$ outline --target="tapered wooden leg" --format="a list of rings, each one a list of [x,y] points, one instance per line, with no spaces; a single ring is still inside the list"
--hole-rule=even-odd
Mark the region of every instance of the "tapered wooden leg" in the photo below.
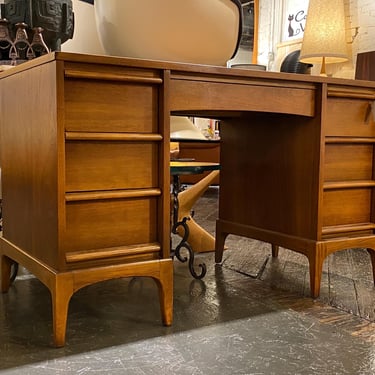
[[[162,320],[164,325],[168,326],[172,325],[173,321],[173,263],[170,259],[170,261],[162,261],[160,269],[160,277],[154,279],[158,286],[159,292],[159,296],[161,312]]]
[[[53,339],[55,347],[63,347],[65,344],[66,331],[67,319],[69,303],[71,297],[74,291],[73,288],[73,276],[68,274],[57,274],[56,276],[54,285],[51,289],[52,302],[53,320]]]
[[[13,263],[13,261],[9,258],[4,255],[0,255],[1,271],[1,284],[0,289],[1,287],[1,292],[4,293],[8,292],[11,282],[10,278],[11,272],[11,267]]]
[[[222,260],[225,242],[226,238],[228,235],[228,233],[223,232],[220,227],[220,222],[221,221],[217,220],[216,224],[216,228],[215,247],[215,262],[219,264]]]
[[[278,258],[279,250],[279,246],[272,244],[271,243],[272,251],[272,257],[276,258],[277,256]]]
[[[373,274],[374,286],[375,284],[375,250],[368,248],[367,250],[370,256],[371,260]]]
[[[316,298],[318,297],[320,293],[320,289],[322,273],[324,258],[320,253],[318,247],[315,252],[315,254],[313,253],[309,258],[308,256],[309,261],[310,283],[310,289],[312,298]]]

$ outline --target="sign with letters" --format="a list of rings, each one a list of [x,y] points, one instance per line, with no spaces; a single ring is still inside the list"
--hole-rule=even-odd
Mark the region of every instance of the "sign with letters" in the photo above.
[[[296,39],[302,38],[305,26],[307,14],[308,4],[308,0],[284,0],[283,5],[284,13],[283,11],[282,32],[282,40],[283,42],[291,40]]]

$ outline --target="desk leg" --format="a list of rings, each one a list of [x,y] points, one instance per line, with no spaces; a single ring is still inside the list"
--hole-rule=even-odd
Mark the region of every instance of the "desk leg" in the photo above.
[[[225,243],[226,237],[227,237],[229,233],[225,232],[222,227],[220,219],[219,218],[216,222],[216,228],[215,233],[216,231],[215,251],[215,262],[220,264],[222,260]]]
[[[1,274],[1,292],[4,293],[8,292],[11,282],[11,269],[13,262],[11,259],[4,255],[0,255],[0,259],[1,267],[0,266]]]
[[[52,298],[53,325],[54,347],[63,347],[65,344],[66,329],[69,303],[71,298],[74,292],[74,288],[73,275],[72,273],[69,274],[57,274],[55,280],[53,280],[54,284],[50,290]]]
[[[375,286],[375,250],[370,248],[367,248],[367,250],[370,256],[371,260],[373,274],[373,278],[374,284]]]

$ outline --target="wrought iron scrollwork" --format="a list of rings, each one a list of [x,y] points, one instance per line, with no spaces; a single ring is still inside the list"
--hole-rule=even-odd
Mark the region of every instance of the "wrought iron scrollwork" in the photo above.
[[[175,255],[178,260],[182,262],[188,262],[189,270],[192,276],[196,279],[202,279],[206,275],[207,269],[204,263],[199,264],[201,271],[200,273],[197,273],[194,268],[194,264],[195,256],[194,252],[188,241],[189,233],[189,228],[187,222],[189,219],[189,217],[185,217],[180,221],[178,221],[178,212],[179,208],[178,195],[181,189],[179,176],[174,174],[173,179],[172,193],[173,199],[173,225],[171,230],[172,234],[178,234],[178,228],[182,227],[183,233],[182,238],[176,247],[172,252],[172,255]],[[184,249],[187,251],[189,256],[187,257],[182,255],[180,251]]]
[[[189,261],[188,266],[189,266],[189,270],[192,276],[197,279],[202,279],[206,275],[207,269],[205,264],[201,262],[198,266],[201,268],[201,272],[199,274],[195,271],[194,266],[194,258],[195,258],[193,250],[188,242],[189,232],[189,228],[186,222],[190,219],[187,217],[183,217],[182,221],[178,221],[173,225],[172,230],[172,234],[177,234],[177,228],[182,226],[184,233],[181,240],[174,250],[174,254],[179,261],[184,262]],[[189,253],[189,257],[183,256],[182,257],[181,250],[184,249]]]

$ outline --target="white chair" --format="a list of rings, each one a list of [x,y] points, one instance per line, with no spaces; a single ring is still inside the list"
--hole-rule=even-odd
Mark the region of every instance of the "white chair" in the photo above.
[[[160,60],[224,66],[236,53],[242,32],[242,8],[239,0],[95,0],[94,5],[99,38],[105,51],[111,55]]]

